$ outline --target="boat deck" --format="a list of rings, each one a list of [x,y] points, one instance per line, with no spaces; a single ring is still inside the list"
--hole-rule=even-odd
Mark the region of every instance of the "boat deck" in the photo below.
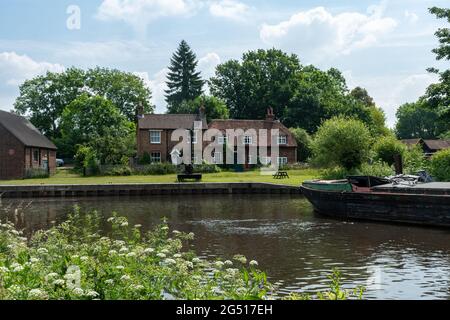
[[[423,194],[433,194],[446,195],[450,195],[450,183],[442,182],[434,182],[430,183],[425,183],[413,185],[406,185],[402,184],[398,185],[388,184],[375,187],[372,188],[373,191],[386,192],[406,193]]]

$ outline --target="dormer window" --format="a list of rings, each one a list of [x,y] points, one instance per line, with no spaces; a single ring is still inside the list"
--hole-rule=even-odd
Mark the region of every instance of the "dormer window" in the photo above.
[[[278,145],[286,145],[287,143],[287,136],[283,135],[282,136],[278,136]]]

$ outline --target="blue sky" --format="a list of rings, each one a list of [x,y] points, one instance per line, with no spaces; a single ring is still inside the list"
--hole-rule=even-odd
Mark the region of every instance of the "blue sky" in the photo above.
[[[416,100],[436,78],[425,71],[426,67],[443,65],[436,62],[431,50],[438,45],[433,33],[443,24],[428,13],[427,8],[434,6],[448,7],[448,0],[404,0],[350,1],[234,0],[1,0],[0,5],[0,109],[9,110],[18,94],[18,85],[26,79],[48,71],[60,71],[72,66],[85,68],[99,66],[117,68],[139,74],[153,91],[153,100],[159,113],[166,111],[163,94],[166,69],[170,58],[181,39],[186,39],[199,57],[199,67],[206,79],[212,75],[217,64],[233,58],[238,60],[247,50],[275,47],[298,55],[304,64],[311,63],[323,69],[335,67],[343,72],[350,87],[364,86],[385,111],[390,126],[394,125],[396,108],[402,103]],[[67,11],[71,5],[80,9],[80,29],[67,28],[67,20],[72,17]]]

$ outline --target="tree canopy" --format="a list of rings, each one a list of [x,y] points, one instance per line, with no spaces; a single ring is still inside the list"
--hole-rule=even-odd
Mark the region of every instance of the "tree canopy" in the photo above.
[[[229,111],[227,107],[224,102],[220,99],[213,96],[202,95],[193,100],[187,101],[183,101],[180,105],[172,107],[169,111],[169,113],[186,114],[194,114],[198,113],[200,108],[204,108],[204,112],[206,116],[208,122],[214,119],[229,119]]]
[[[80,146],[87,146],[92,148],[96,153],[101,164],[117,164],[122,162],[124,157],[126,158],[133,155],[135,147],[134,139],[135,128],[135,124],[126,118],[111,101],[99,96],[90,96],[87,94],[83,94],[68,105],[63,112],[61,120],[61,133],[60,144],[64,153],[74,155]]]
[[[20,87],[20,95],[17,99],[14,106],[16,111],[20,114],[29,116],[31,122],[48,137],[54,140],[61,137],[60,126],[61,118],[65,107],[85,93],[104,97],[117,107],[120,114],[130,121],[135,121],[137,107],[142,106],[145,112],[151,112],[155,108],[150,104],[151,92],[145,85],[141,78],[131,73],[102,68],[96,68],[85,71],[77,68],[70,68],[60,73],[49,72],[45,75],[39,76],[24,82]]]
[[[188,45],[186,41],[183,40],[171,59],[167,79],[166,101],[168,104],[168,111],[172,113],[172,109],[176,109],[183,101],[189,101],[193,100],[202,94],[204,82],[201,77],[201,73],[196,70],[198,62],[195,54]]]

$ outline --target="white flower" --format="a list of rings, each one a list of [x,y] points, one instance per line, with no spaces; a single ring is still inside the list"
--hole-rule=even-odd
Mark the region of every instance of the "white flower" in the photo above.
[[[233,262],[231,260],[227,260],[224,262],[225,266],[229,266],[228,267],[233,265]]]
[[[187,260],[186,265],[187,267],[191,269],[195,266],[194,265],[192,262],[188,261]]]
[[[215,264],[216,268],[220,269],[221,268],[223,267],[224,263],[221,261],[216,261]]]
[[[128,222],[124,222],[119,225],[122,227],[127,227],[129,225]]]
[[[137,228],[141,228],[143,226],[141,224],[137,224],[133,227]]]
[[[91,298],[95,298],[99,296],[99,292],[98,294],[96,291],[91,290],[87,292],[86,295],[87,296]]]
[[[136,253],[134,252],[130,252],[125,256],[130,257],[135,257],[136,255]]]
[[[177,258],[180,258],[183,256],[181,254],[176,254],[172,257],[179,259]]]
[[[79,255],[73,255],[72,254],[71,259],[74,259],[75,260],[79,258]]]
[[[152,248],[146,248],[144,251],[144,253],[149,254],[149,253],[153,253],[154,251],[154,249]]]
[[[254,260],[253,260],[249,262],[249,265],[252,266],[258,266],[258,262]]]
[[[88,257],[87,256],[84,256],[80,257],[80,260],[83,261],[87,261],[88,259]]]
[[[161,230],[167,230],[170,228],[167,226],[163,226],[162,225]]]
[[[116,269],[121,270],[125,269],[124,268],[124,266],[120,265],[116,266]]]
[[[240,287],[236,289],[236,293],[240,294],[244,294],[246,291],[247,290],[243,287]]]
[[[31,258],[30,259],[31,264],[32,263],[36,263],[40,261],[38,258],[33,257]]]
[[[120,248],[119,252],[123,253],[124,252],[128,252],[129,251],[127,247],[124,247]]]
[[[123,275],[120,279],[123,281],[127,281],[131,279],[130,276],[126,275]]]
[[[40,248],[36,251],[40,254],[47,254],[48,252],[49,251],[45,248]]]
[[[171,231],[175,234],[180,234],[181,232],[177,230],[176,230]]]
[[[20,272],[24,270],[24,267],[20,265],[18,266],[16,266],[13,270],[13,272]]]
[[[168,249],[165,249],[161,250],[161,253],[168,254],[170,251]]]
[[[107,222],[111,222],[115,220],[115,217],[111,217],[107,219]]]
[[[65,280],[61,279],[58,279],[54,281],[53,284],[53,285],[58,286],[63,286],[65,284]]]
[[[10,270],[6,267],[2,266],[0,266],[0,273],[5,273],[9,271]]]
[[[46,276],[46,280],[49,281],[53,279],[58,277],[59,275],[56,273],[50,273]]]
[[[201,261],[201,259],[196,257],[192,259],[192,262],[195,263],[200,263]]]
[[[77,287],[72,290],[74,291],[72,291],[75,295],[80,296],[84,295],[84,290],[81,288]]]
[[[109,255],[113,255],[117,254],[117,251],[115,250],[110,250],[109,253]]]
[[[158,257],[164,259],[162,258],[166,258],[166,255],[163,253],[158,253],[157,256]]]
[[[176,264],[176,261],[173,259],[167,258],[169,259],[165,259],[164,261],[165,263],[170,265],[171,264]]]
[[[109,285],[113,285],[114,284],[114,280],[112,279],[109,279],[105,280],[105,283]]]
[[[46,292],[40,289],[33,289],[29,291],[28,296],[29,299],[36,300],[36,299],[43,300],[48,298],[48,296]]]
[[[144,289],[146,288],[142,285],[138,285],[140,284],[136,285],[132,285],[129,287],[133,290],[139,291]]]

